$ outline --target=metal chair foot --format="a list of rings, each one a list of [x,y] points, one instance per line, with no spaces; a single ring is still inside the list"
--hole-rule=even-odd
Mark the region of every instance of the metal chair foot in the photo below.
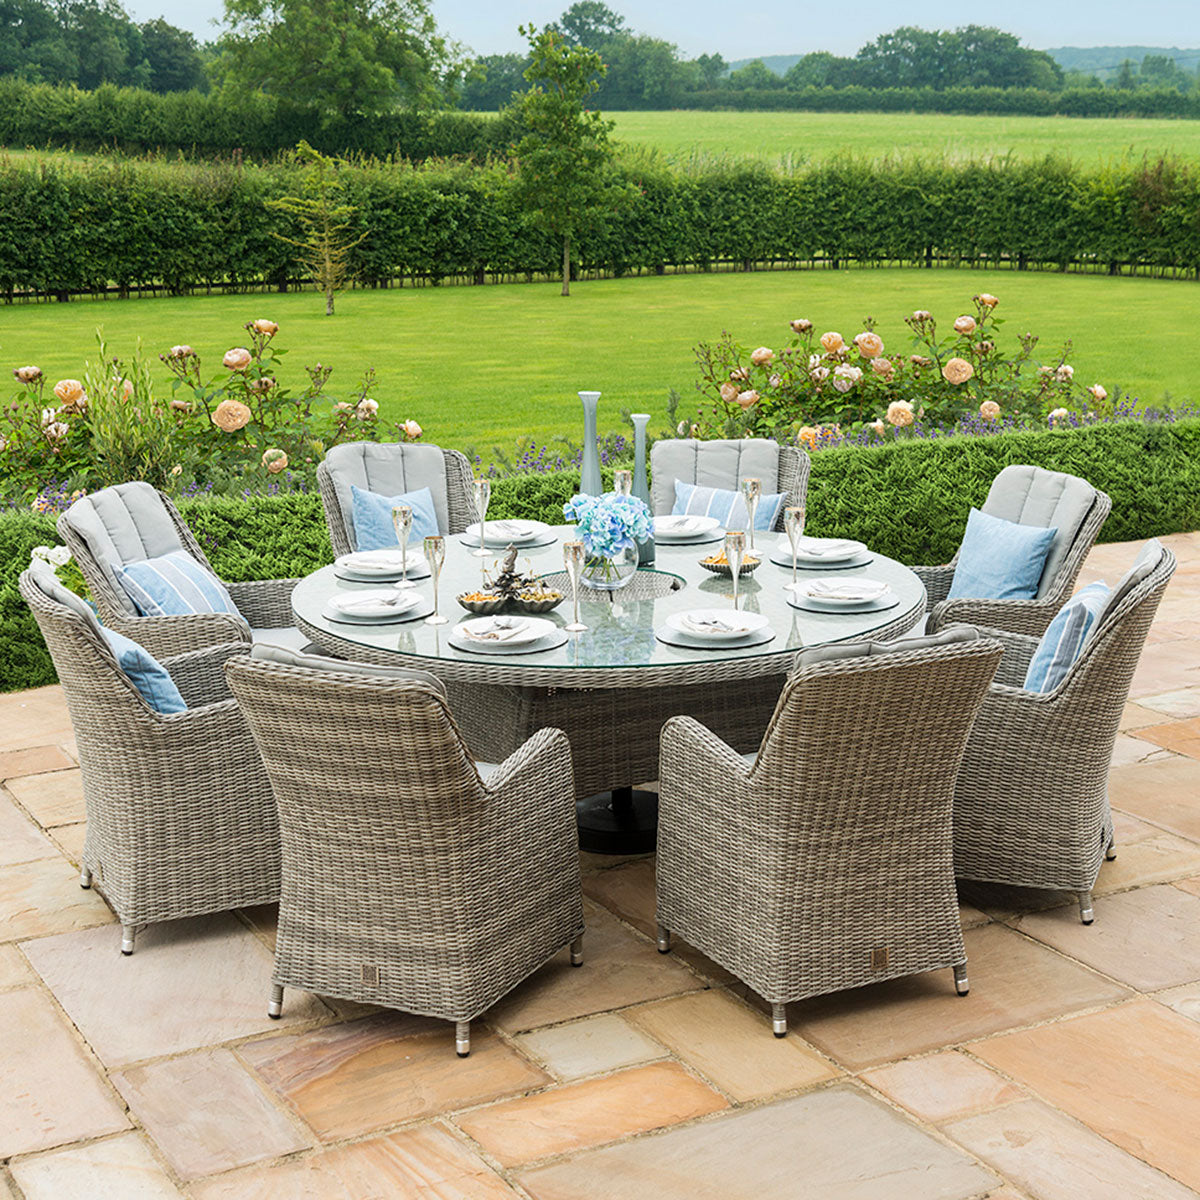
[[[136,925],[128,924],[123,924],[121,928],[122,933],[121,944],[121,951],[122,955],[129,956],[133,954],[134,950],[137,929]]]
[[[953,966],[954,979],[956,992],[959,996],[966,996],[969,992],[969,985],[967,969],[966,963]]]
[[[272,984],[267,1012],[269,1018],[277,1020],[281,1018],[283,1007],[284,988],[282,985]]]
[[[79,880],[79,884],[82,889],[91,889],[93,876],[91,870],[85,865],[81,865]]]
[[[786,1036],[787,1032],[787,1025],[786,1006],[782,1004],[772,1004],[772,1027],[775,1038],[782,1038]]]
[[[1112,861],[1116,859],[1117,855],[1115,844],[1115,839],[1110,838],[1106,849],[1105,856],[1106,861]]]
[[[1089,891],[1078,893],[1080,915],[1080,919],[1083,924],[1090,925],[1094,920],[1094,915],[1092,899],[1092,893]]]
[[[665,954],[669,952],[671,948],[671,936],[669,930],[661,924],[657,924],[657,948],[659,952]]]
[[[584,961],[583,954],[583,936],[581,935],[571,943],[570,950],[570,963],[572,967],[578,967],[582,966]]]
[[[455,1045],[457,1056],[464,1058],[470,1054],[470,1021],[460,1021],[455,1023]]]

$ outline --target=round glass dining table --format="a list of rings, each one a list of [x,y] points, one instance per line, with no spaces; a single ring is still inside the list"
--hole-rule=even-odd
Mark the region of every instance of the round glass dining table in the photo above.
[[[798,572],[801,579],[819,574],[866,577],[890,584],[894,604],[877,611],[853,613],[800,611],[787,601],[792,566],[773,563],[768,555],[787,540],[780,533],[756,533],[757,570],[739,580],[739,609],[765,616],[773,636],[762,644],[679,646],[657,637],[669,615],[701,608],[734,610],[732,580],[707,571],[699,561],[721,549],[721,542],[689,545],[658,543],[653,567],[639,569],[623,589],[603,593],[580,586],[580,614],[586,631],[566,634],[566,642],[534,653],[462,650],[448,635],[456,622],[472,617],[455,601],[458,594],[479,590],[484,568],[495,578],[504,550],[485,558],[471,556],[479,544],[460,535],[448,536],[439,589],[440,608],[451,624],[426,625],[427,603],[414,621],[346,624],[329,619],[327,604],[333,594],[380,585],[341,580],[330,565],[298,583],[291,600],[298,627],[324,651],[349,659],[428,670],[446,684],[454,717],[475,757],[499,762],[541,727],[561,727],[570,738],[583,848],[608,853],[638,852],[654,848],[654,795],[633,793],[634,785],[657,778],[660,727],[673,715],[692,715],[743,754],[757,749],[796,653],[806,647],[863,639],[888,640],[907,632],[921,619],[927,601],[919,576],[899,562],[875,553],[861,567]],[[517,568],[566,593],[564,603],[543,617],[561,628],[573,619],[570,586],[562,567],[562,542],[573,537],[573,526],[554,527],[554,542],[517,552]],[[421,595],[432,600],[432,578],[414,581]]]

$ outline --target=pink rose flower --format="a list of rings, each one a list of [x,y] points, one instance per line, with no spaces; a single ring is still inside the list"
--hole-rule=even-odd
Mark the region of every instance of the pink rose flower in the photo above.
[[[1108,394],[1105,388],[1101,385],[1097,383],[1087,389],[1097,402],[1102,402],[1107,399]]]
[[[861,380],[863,372],[860,368],[848,365],[838,365],[833,372],[833,387],[839,392],[844,393],[849,391]]]
[[[279,327],[277,323],[264,319],[257,319],[252,323],[253,331],[267,338],[273,337],[277,332]]]
[[[995,307],[999,302],[998,298],[988,293],[983,293],[976,296],[975,299],[978,303],[990,309]]]
[[[738,389],[732,382],[726,382],[721,385],[719,390],[721,399],[725,402],[730,404],[736,402],[738,393]]]
[[[422,435],[423,431],[421,426],[414,420],[408,419],[403,424],[403,429],[405,434],[409,439],[414,440],[419,439]]]
[[[915,310],[911,317],[911,322],[919,324],[932,320],[932,313],[927,310]]]
[[[739,367],[730,371],[730,380],[737,382],[744,382],[749,380],[750,376],[749,368],[744,367]]]
[[[1053,425],[1057,425],[1068,418],[1070,414],[1068,409],[1064,407],[1060,407],[1051,411],[1048,415],[1049,422]]]
[[[252,360],[251,352],[247,348],[237,347],[227,351],[223,358],[223,364],[226,369],[233,371],[244,371],[250,364]]]
[[[884,436],[886,426],[882,419],[878,419],[870,423],[870,427],[875,434],[880,437]]]
[[[81,401],[86,405],[86,396],[83,385],[80,381],[73,379],[63,379],[56,384],[53,390],[54,395],[65,408],[74,409],[80,406]]]
[[[764,366],[770,363],[775,357],[773,350],[764,346],[756,349],[750,355],[751,363],[756,366]]]
[[[791,329],[798,334],[803,334],[809,332],[813,327],[812,321],[807,319],[795,319],[790,322]]]
[[[178,344],[171,347],[167,355],[173,359],[184,359],[196,356],[196,353],[190,345],[184,344]]]
[[[738,394],[737,399],[737,403],[745,410],[753,406],[760,398],[759,393],[754,390],[746,390]]]
[[[965,335],[973,333],[977,327],[977,323],[974,317],[969,315],[964,314],[955,320],[953,327],[957,333]]]
[[[871,368],[873,373],[889,381],[894,376],[894,366],[890,359],[880,357],[874,359],[871,363]]]
[[[863,331],[855,336],[854,342],[863,358],[876,359],[884,351],[884,344],[881,338],[875,333],[871,331]]]
[[[1060,382],[1070,382],[1074,374],[1074,368],[1068,364],[1063,363],[1059,366],[1055,372],[1055,378]]]
[[[219,428],[228,433],[235,432],[245,427],[252,418],[251,410],[243,402],[227,399],[220,402],[212,413],[211,420]]]
[[[39,367],[32,365],[15,368],[13,374],[18,380],[24,384],[32,384],[37,382],[42,378],[43,372]]]
[[[810,379],[815,383],[819,384],[824,382],[830,376],[830,368],[823,366],[816,366],[810,372]]]

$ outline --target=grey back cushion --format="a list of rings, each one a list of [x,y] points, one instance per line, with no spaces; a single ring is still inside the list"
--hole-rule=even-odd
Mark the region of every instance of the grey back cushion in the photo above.
[[[1069,474],[1050,471],[1035,466],[1011,465],[1004,468],[994,479],[982,511],[990,515],[1019,524],[1044,528],[1056,528],[1057,532],[1046,559],[1037,596],[1044,596],[1052,585],[1096,500],[1096,489],[1084,480]]]
[[[764,494],[778,493],[779,446],[775,441],[764,439],[717,440],[702,441],[697,439],[663,439],[655,442],[651,450],[652,486],[652,507],[655,515],[669,514],[675,504],[675,479],[688,483],[735,491],[743,478],[760,478]]]
[[[357,546],[353,523],[351,486],[389,497],[428,487],[432,495],[439,532],[446,534],[450,528],[445,461],[442,450],[432,445],[361,442],[338,445],[328,451],[324,460],[334,486],[346,533],[351,546]]]
[[[1110,616],[1127,596],[1152,573],[1162,560],[1165,552],[1164,548],[1158,539],[1151,539],[1140,551],[1133,565],[1118,582],[1106,598],[1104,603],[1097,613],[1085,640],[1090,641],[1095,637]]]
[[[802,650],[797,656],[792,669],[793,673],[821,663],[905,653],[978,640],[980,634],[974,627],[960,624],[951,626],[937,634],[888,642],[855,642],[833,645],[820,646]]]
[[[107,578],[121,606],[132,616],[138,614],[136,609],[117,579],[114,568],[186,548],[178,531],[160,495],[150,484],[139,481],[111,486],[79,499],[64,513],[64,519],[85,543]]]
[[[433,674],[418,670],[399,667],[381,666],[318,655],[307,654],[288,648],[266,642],[255,642],[251,649],[250,657],[255,660],[277,663],[286,666],[367,677],[396,682],[409,682],[423,684],[436,692],[445,700],[446,692],[443,683]]]
[[[42,560],[33,560],[28,570],[29,575],[45,596],[66,608],[81,618],[98,639],[104,639],[99,621],[94,611],[80,596],[63,585],[50,565]]]

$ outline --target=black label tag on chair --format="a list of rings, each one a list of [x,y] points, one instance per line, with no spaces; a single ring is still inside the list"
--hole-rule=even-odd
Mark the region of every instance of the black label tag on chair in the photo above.
[[[872,949],[870,957],[872,970],[879,971],[888,969],[890,949],[886,947]]]
[[[379,985],[379,967],[365,964],[360,967],[361,973],[361,981],[364,988],[377,989]]]

